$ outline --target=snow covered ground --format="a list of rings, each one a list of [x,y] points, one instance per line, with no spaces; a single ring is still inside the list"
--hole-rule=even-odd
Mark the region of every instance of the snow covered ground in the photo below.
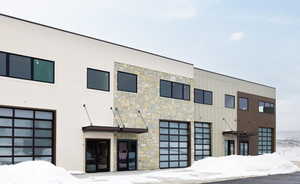
[[[120,172],[95,174],[90,174],[80,175],[76,178],[64,169],[55,166],[47,162],[41,161],[31,161],[9,166],[0,166],[0,183],[3,184],[147,184],[159,184],[165,184],[170,183],[174,184],[197,183],[205,182],[248,177],[255,176],[262,176],[276,174],[284,174],[299,171],[299,168],[291,162],[284,159],[277,154],[267,154],[269,155],[255,156],[243,156],[213,157],[198,161],[189,168],[164,170],[146,171]]]
[[[162,170],[143,172],[127,172],[123,174],[122,172],[116,173],[110,175],[96,174],[80,176],[81,180],[90,184],[113,184],[117,183],[128,184],[140,184],[161,183],[165,184],[170,183],[174,184],[197,183],[212,181],[216,181],[249,177],[291,173],[300,171],[298,167],[291,162],[284,159],[277,154],[267,154],[269,155],[253,156],[240,156],[216,157],[207,158],[196,162],[191,168],[178,169]]]
[[[207,158],[203,160],[195,162],[191,168],[148,171],[142,171],[120,172],[106,173],[88,174],[73,176],[66,170],[55,166],[47,162],[42,161],[24,162],[16,165],[6,166],[0,166],[0,184],[147,184],[186,184],[233,179],[257,176],[261,176],[279,174],[285,174],[300,171],[298,167],[291,161],[298,161],[300,164],[300,132],[281,132],[277,134],[277,153],[258,156],[241,156],[215,157]]]
[[[45,161],[29,161],[14,165],[0,166],[0,184],[81,184],[80,181],[68,173],[65,169],[57,167]]]
[[[277,135],[277,153],[283,157],[291,161],[295,161],[300,163],[300,132],[298,131],[285,131],[281,132],[278,132]]]

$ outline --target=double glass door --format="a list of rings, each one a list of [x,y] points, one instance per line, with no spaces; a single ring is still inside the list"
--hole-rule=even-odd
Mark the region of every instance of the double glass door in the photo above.
[[[249,143],[247,142],[240,142],[240,155],[249,155]]]
[[[118,152],[117,156],[118,160],[117,161],[117,165],[118,171],[123,171],[136,170],[137,168],[137,141],[135,140],[118,140]]]
[[[91,173],[96,172],[100,172],[109,171],[110,169],[110,140],[102,140],[92,139],[88,139],[86,142],[86,172]]]
[[[225,154],[226,156],[230,155],[234,155],[235,153],[235,141],[233,140],[225,140],[224,147],[225,145]]]

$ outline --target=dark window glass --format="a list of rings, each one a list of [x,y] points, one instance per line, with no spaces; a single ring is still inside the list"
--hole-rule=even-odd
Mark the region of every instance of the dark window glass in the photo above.
[[[0,75],[4,75],[5,77],[6,73],[6,66],[7,68],[6,63],[6,54],[4,53],[0,53]]]
[[[213,93],[210,91],[203,90],[199,89],[194,89],[194,102],[197,103],[203,104],[212,105],[213,101]]]
[[[172,83],[170,81],[160,80],[160,96],[163,97],[167,97],[171,98],[172,96],[171,97],[172,93]]]
[[[33,64],[34,69],[33,74],[33,80],[45,82],[48,82],[53,83],[54,81],[54,63],[49,61],[42,60],[36,59],[34,59]]]
[[[204,104],[212,105],[212,92],[210,91],[204,91]]]
[[[16,163],[28,160],[45,160],[51,162],[53,157],[52,158],[53,142],[53,119],[54,115],[53,112],[45,111],[26,110],[22,109],[12,108],[0,108],[0,115],[8,118],[0,118],[0,126],[2,126],[0,129],[0,164],[16,164]]]
[[[187,150],[188,148],[188,136],[187,136],[189,129],[188,123],[184,122],[160,121],[160,168],[181,167],[187,167],[188,154],[189,154]]]
[[[137,93],[137,75],[128,73],[120,72],[118,72],[118,77],[117,81],[118,79],[117,87],[118,85],[118,90],[122,91],[129,92]]]
[[[239,109],[242,110],[247,111],[248,109],[248,99],[246,98],[239,98]]]
[[[87,87],[91,89],[103,90],[104,91],[109,91],[109,83],[110,81],[109,76],[109,72],[96,70],[94,69],[89,69],[88,67],[87,72]]]
[[[54,62],[40,59],[36,59],[31,57],[24,56],[1,52],[0,53],[0,75],[5,76],[17,78],[21,79],[25,79],[37,81],[50,83],[54,83]]]
[[[26,57],[22,56],[13,55],[9,55],[9,76],[18,78],[27,79],[31,79],[32,70],[31,69],[31,58]]]
[[[273,103],[264,102],[260,101],[259,104],[259,112],[268,113],[273,113],[275,112],[275,108]]]
[[[188,85],[184,85],[184,100],[190,100],[190,86]]]
[[[225,107],[230,108],[235,108],[235,96],[229,95],[225,95]]]
[[[177,83],[172,83],[172,94],[173,98],[179,99],[183,99],[183,84]]]
[[[194,89],[194,102],[197,103],[204,104],[204,91],[199,89]]]
[[[259,128],[258,131],[258,146],[257,144],[258,149],[258,153],[259,155],[267,153],[272,153],[273,151],[272,146],[273,148],[273,129],[271,128]]]
[[[164,80],[160,80],[160,96],[162,97],[166,97],[185,100],[190,100],[190,85],[185,84],[181,83],[173,82]]]

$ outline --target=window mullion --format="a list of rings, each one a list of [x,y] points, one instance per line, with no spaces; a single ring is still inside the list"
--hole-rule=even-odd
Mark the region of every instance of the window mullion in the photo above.
[[[6,53],[6,76],[9,76],[9,68],[10,70],[9,63],[9,54]]]
[[[34,80],[34,60],[35,59],[31,58],[31,80]]]

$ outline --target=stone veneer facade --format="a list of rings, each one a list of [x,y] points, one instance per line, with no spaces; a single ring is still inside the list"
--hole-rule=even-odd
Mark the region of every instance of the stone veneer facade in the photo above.
[[[136,139],[138,142],[138,169],[144,170],[145,169],[159,169],[159,120],[166,120],[183,121],[192,123],[194,118],[194,113],[193,109],[194,105],[193,100],[188,101],[162,97],[160,97],[160,79],[161,79],[188,84],[191,86],[191,91],[193,88],[193,79],[161,72],[148,69],[120,63],[115,63],[114,77],[117,78],[117,72],[120,71],[136,74],[138,77],[137,93],[133,93],[120,91],[117,90],[117,83],[114,84],[114,107],[119,110],[122,121],[126,127],[135,128],[145,128],[147,125],[149,129],[148,133],[134,135],[132,134],[117,134],[115,139]],[[139,109],[146,123],[146,126],[144,122],[137,112]],[[115,120],[115,124],[118,124],[119,119],[116,115]],[[193,93],[191,93],[190,99],[193,99]]]

